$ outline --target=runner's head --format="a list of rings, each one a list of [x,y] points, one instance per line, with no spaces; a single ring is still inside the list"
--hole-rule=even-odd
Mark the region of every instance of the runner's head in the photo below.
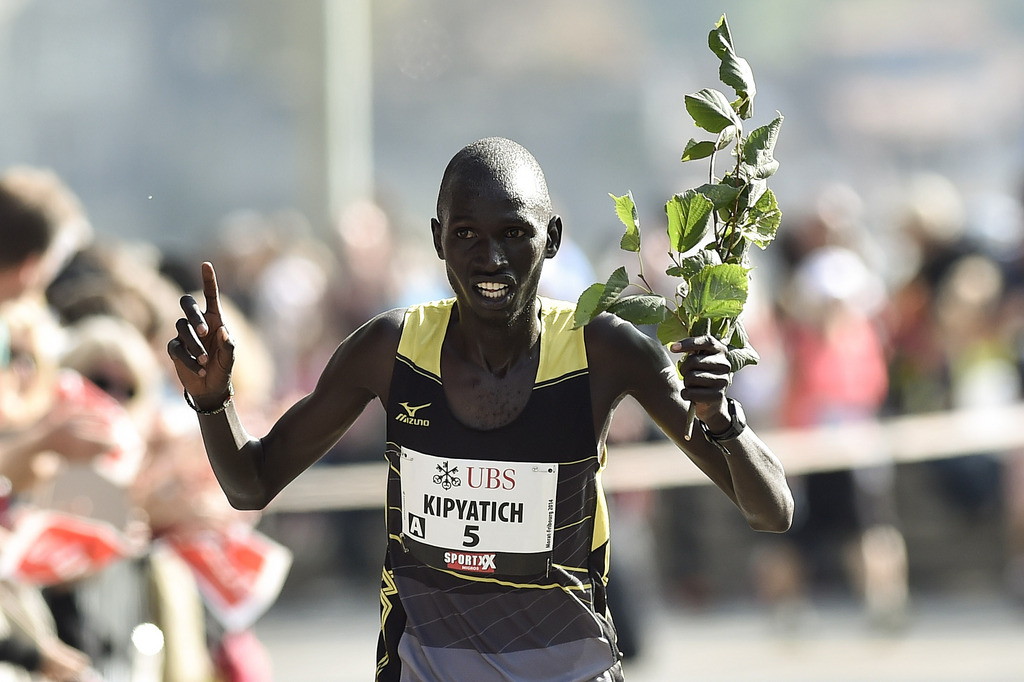
[[[449,280],[462,307],[474,309],[487,316],[514,317],[533,309],[544,259],[555,256],[561,240],[561,219],[553,213],[544,176],[535,158],[519,144],[503,138],[485,138],[465,147],[453,157],[445,171],[438,196],[437,216],[432,222],[433,239],[438,256],[445,261]]]

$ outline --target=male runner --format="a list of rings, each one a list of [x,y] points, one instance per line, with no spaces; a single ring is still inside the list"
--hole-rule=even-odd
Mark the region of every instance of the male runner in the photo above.
[[[736,505],[753,529],[782,533],[790,526],[793,502],[780,462],[744,423],[741,409],[725,395],[732,377],[723,344],[710,337],[683,340],[670,349],[685,354],[681,382],[667,349],[614,316],[604,314],[582,329],[572,330],[572,305],[537,296],[543,263],[559,250],[562,220],[553,212],[543,173],[531,153],[504,138],[486,138],[461,149],[445,169],[431,226],[435,250],[444,263],[455,298],[386,312],[370,320],[340,344],[312,392],[292,406],[261,439],[251,436],[243,427],[232,404],[230,382],[235,346],[221,316],[214,269],[203,263],[205,313],[188,295],[168,350],[187,397],[197,412],[212,466],[233,506],[259,510],[332,446],[370,402],[377,399],[388,414],[387,551],[381,584],[382,628],[378,648],[377,681],[530,680],[553,682],[622,680],[622,672],[605,595],[608,560],[608,518],[599,476],[605,462],[604,441],[615,405],[628,394]],[[685,439],[686,410],[692,401],[702,426]]]

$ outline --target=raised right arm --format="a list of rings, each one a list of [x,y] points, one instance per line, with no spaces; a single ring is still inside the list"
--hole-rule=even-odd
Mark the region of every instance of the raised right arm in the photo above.
[[[262,439],[247,433],[229,396],[229,383],[235,348],[220,316],[216,282],[212,267],[205,263],[203,267],[207,311],[201,314],[195,301],[185,296],[182,305],[186,317],[178,322],[178,336],[169,343],[168,350],[185,391],[192,397],[198,409],[200,426],[210,463],[231,505],[239,509],[262,509],[293,479],[324,455],[346,431],[374,397],[385,403],[403,316],[401,309],[378,315],[354,332],[339,345],[312,392],[289,408]]]

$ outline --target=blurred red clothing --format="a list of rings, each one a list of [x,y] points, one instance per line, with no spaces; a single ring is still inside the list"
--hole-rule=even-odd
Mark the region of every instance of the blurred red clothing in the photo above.
[[[889,389],[885,353],[878,330],[869,318],[847,307],[837,307],[829,313],[827,323],[815,326],[793,321],[785,327],[786,345],[790,354],[790,376],[782,415],[783,425],[789,427],[808,427],[861,417],[875,416]]]

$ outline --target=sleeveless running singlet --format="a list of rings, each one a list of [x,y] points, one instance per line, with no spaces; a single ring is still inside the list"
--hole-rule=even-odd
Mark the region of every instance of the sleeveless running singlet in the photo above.
[[[605,588],[608,564],[608,516],[599,477],[605,461],[594,436],[584,331],[573,329],[573,305],[543,298],[539,366],[534,387],[524,411],[512,423],[485,432],[465,426],[454,417],[446,404],[440,368],[441,349],[455,300],[451,299],[412,307],[406,313],[387,405],[389,478],[387,488],[388,549],[382,579],[381,602],[382,628],[378,645],[377,682],[435,682],[505,680],[580,682],[602,679],[618,660],[613,627],[607,614]]]

